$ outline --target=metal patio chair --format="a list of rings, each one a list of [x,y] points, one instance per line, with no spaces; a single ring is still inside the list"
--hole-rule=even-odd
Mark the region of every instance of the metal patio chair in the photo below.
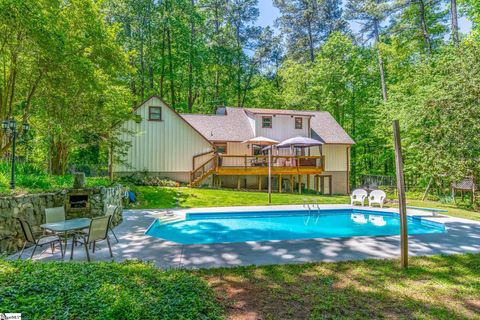
[[[104,216],[92,218],[89,229],[87,234],[79,233],[74,236],[74,242],[81,242],[84,246],[87,258],[90,263],[90,255],[88,247],[91,243],[93,246],[92,254],[95,252],[95,248],[96,242],[105,240],[108,245],[110,256],[113,259],[113,255],[108,235],[109,226],[110,224],[111,216]],[[72,246],[70,259],[73,259],[74,246]]]
[[[22,256],[27,243],[31,243],[35,245],[35,246],[31,254],[30,259],[32,259],[38,246],[42,246],[48,244],[52,245],[52,255],[54,252],[54,245],[57,241],[59,243],[62,256],[63,258],[64,254],[61,238],[57,235],[43,235],[37,238],[36,238],[30,225],[27,221],[19,218],[16,218],[19,222],[25,238],[25,241],[18,259],[21,259],[21,255]]]
[[[111,217],[109,225],[109,230],[113,235],[117,243],[119,243],[119,241],[113,229],[112,222],[113,224],[113,216],[115,213],[118,207],[119,206],[112,205],[108,205],[107,208],[105,215],[105,216],[109,216]]]

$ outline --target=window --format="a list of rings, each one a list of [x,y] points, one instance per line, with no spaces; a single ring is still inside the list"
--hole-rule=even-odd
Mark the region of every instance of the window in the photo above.
[[[216,144],[215,147],[216,148],[216,152],[222,154],[226,154],[227,152],[227,145],[225,144]]]
[[[303,119],[300,117],[295,117],[295,129],[302,129],[303,127]]]
[[[272,117],[270,116],[263,116],[262,119],[262,128],[272,128]]]
[[[149,109],[149,120],[152,121],[162,121],[162,111],[161,107],[155,106],[150,106]]]

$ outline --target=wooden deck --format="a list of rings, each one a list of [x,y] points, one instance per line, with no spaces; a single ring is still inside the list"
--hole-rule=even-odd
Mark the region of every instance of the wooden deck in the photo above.
[[[217,175],[225,176],[232,175],[268,175],[268,167],[217,167],[215,171]],[[320,167],[308,166],[303,167],[271,167],[271,175],[296,175],[315,174],[319,174],[323,173],[324,169]]]
[[[254,156],[218,155],[214,155],[191,173],[190,185],[194,186],[199,184],[212,174],[219,176],[259,176],[268,175],[268,156]],[[324,171],[324,156],[271,156],[271,174],[281,176],[293,176],[317,174],[322,174]]]

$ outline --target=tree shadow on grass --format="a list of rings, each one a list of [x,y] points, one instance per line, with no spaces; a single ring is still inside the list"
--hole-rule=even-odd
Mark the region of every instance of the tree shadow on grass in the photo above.
[[[405,319],[430,318],[441,319],[478,318],[480,289],[479,269],[480,261],[480,254],[468,254],[455,256],[438,256],[426,258],[412,258],[410,269],[402,271],[397,260],[369,260],[354,262],[326,263],[295,265],[280,265],[260,267],[247,267],[198,271],[214,288],[231,317],[237,319],[248,319],[253,315],[259,319],[271,318],[276,319],[359,319],[372,318]]]

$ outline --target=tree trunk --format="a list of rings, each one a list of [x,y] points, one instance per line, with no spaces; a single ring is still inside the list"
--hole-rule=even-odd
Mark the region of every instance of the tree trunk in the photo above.
[[[140,40],[140,91],[141,101],[144,101],[145,99],[145,70],[144,51],[144,40],[143,35]]]
[[[459,29],[458,24],[458,18],[457,5],[456,0],[451,0],[451,9],[450,7],[451,15],[451,26],[452,38],[455,45],[458,46],[459,42],[459,38],[458,29]]]
[[[219,71],[219,63],[218,52],[218,48],[216,46],[215,50],[215,66],[214,95],[214,99],[215,103],[218,103],[219,95],[219,76],[220,78]],[[218,8],[216,5],[215,10],[215,45],[217,46],[218,45],[217,40],[218,42],[219,32],[219,24],[220,26]]]
[[[384,66],[383,60],[379,46],[380,42],[379,29],[379,25],[378,20],[374,20],[375,45],[377,49],[377,53],[379,69],[381,84],[383,99],[385,102],[388,101],[387,89],[385,77]]]
[[[165,68],[165,51],[166,31],[164,28],[163,32],[161,50],[161,65],[159,89],[160,96],[163,100],[164,94],[164,88]]]
[[[312,32],[311,23],[312,22],[308,21],[308,29],[309,47],[310,61],[313,62],[314,62],[315,57],[314,56],[314,50],[313,37]]]
[[[422,32],[423,37],[425,42],[425,45],[430,55],[432,54],[432,45],[431,43],[427,25],[426,23],[426,19],[425,6],[424,0],[418,0],[419,6],[419,15]]]
[[[173,64],[172,54],[171,45],[171,40],[170,29],[171,28],[167,27],[167,43],[169,62],[170,84],[171,103],[173,108],[175,108],[175,91],[174,87]]]
[[[54,137],[50,146],[51,164],[51,173],[54,175],[64,175],[66,169],[68,158],[68,147],[66,143],[62,142],[60,137]]]
[[[237,52],[237,84],[236,88],[237,94],[237,107],[242,107],[241,98],[241,74],[242,70],[241,65],[241,61],[242,49],[240,41],[240,26],[236,26],[236,32]]]
[[[195,34],[194,13],[195,5],[194,0],[192,0],[191,3],[192,9],[191,7],[192,13],[191,12],[190,30],[191,34],[190,35],[190,50],[189,55],[188,76],[188,111],[191,113],[193,110],[194,99],[193,94],[193,68],[194,50]]]

